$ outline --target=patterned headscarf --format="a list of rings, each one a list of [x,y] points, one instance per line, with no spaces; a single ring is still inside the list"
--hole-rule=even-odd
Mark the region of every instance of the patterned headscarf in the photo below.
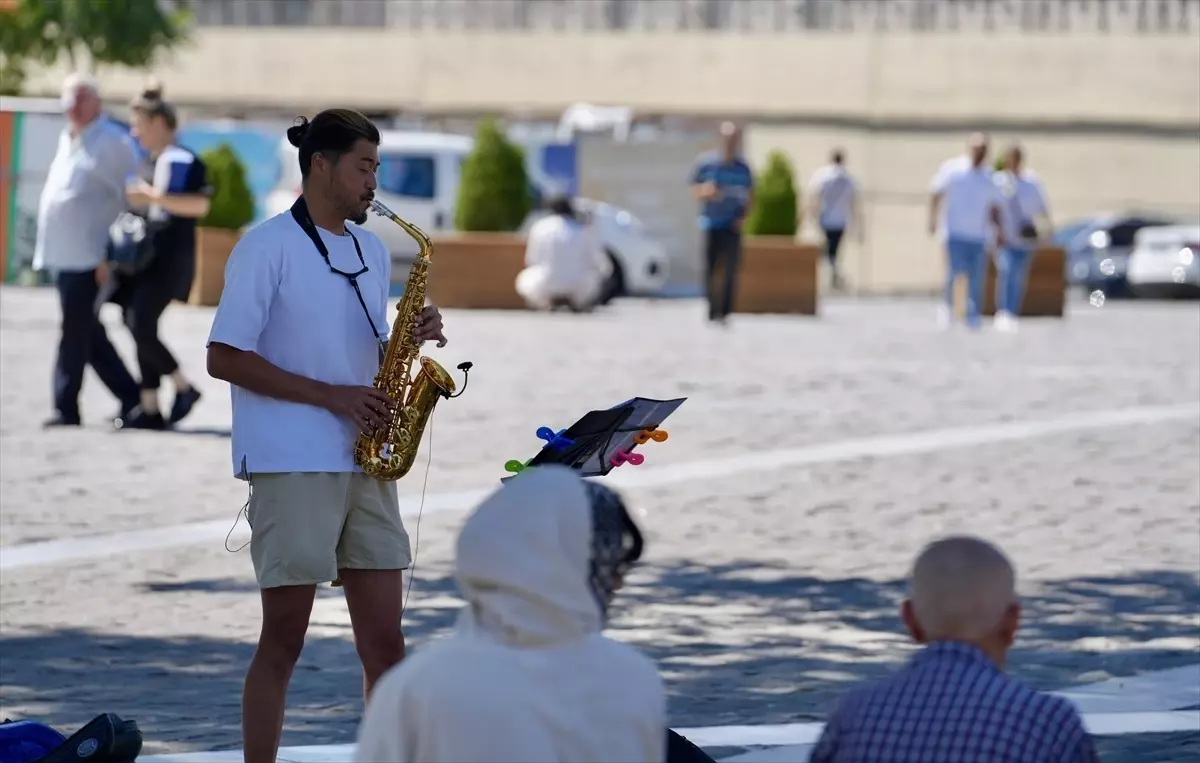
[[[589,582],[603,614],[606,614],[620,581],[642,554],[643,546],[642,536],[629,514],[620,496],[610,488],[590,480],[584,480],[592,515],[592,543]]]

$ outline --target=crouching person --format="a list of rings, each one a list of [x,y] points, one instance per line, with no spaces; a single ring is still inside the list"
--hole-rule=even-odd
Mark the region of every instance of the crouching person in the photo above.
[[[525,268],[517,275],[515,289],[531,309],[550,310],[564,306],[575,312],[589,312],[604,298],[604,287],[612,272],[612,264],[596,239],[594,230],[576,211],[567,197],[556,197],[549,202],[550,215],[535,222],[527,235]]]
[[[633,648],[602,635],[610,602],[643,548],[640,534],[616,493],[561,466],[541,466],[520,473],[479,505],[465,522],[456,544],[456,579],[466,604],[453,634],[412,655],[387,673],[375,687],[359,731],[357,760],[367,763],[552,763],[556,762],[661,763],[666,755],[665,692],[654,663]]]

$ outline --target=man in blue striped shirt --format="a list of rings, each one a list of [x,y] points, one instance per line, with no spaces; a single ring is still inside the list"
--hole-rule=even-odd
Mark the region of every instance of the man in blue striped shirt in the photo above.
[[[700,203],[700,227],[704,231],[706,271],[705,280],[710,322],[723,323],[734,307],[737,275],[740,268],[742,225],[753,198],[754,175],[741,155],[741,131],[732,122],[724,122],[720,129],[720,150],[706,153],[699,157],[692,179],[693,194]]]
[[[1003,674],[1006,657],[1018,629],[1020,609],[1015,592],[1015,571],[1002,552],[985,541],[969,537],[950,537],[928,545],[916,560],[910,579],[910,598],[903,603],[902,618],[915,641],[926,646],[903,669],[887,679],[849,693],[839,702],[812,754],[811,763],[974,763],[1098,763],[1096,750],[1076,710],[1067,700],[1032,690]]]

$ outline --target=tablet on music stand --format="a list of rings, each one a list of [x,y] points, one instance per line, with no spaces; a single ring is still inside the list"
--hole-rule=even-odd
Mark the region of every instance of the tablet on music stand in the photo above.
[[[645,462],[644,454],[635,452],[638,446],[667,440],[667,432],[661,428],[663,422],[687,399],[659,400],[637,397],[608,409],[590,411],[569,427],[556,431],[548,427],[540,427],[536,436],[546,442],[540,451],[527,461],[510,460],[504,465],[510,475],[501,479],[505,482],[527,467],[549,464],[560,464],[579,471],[583,477],[605,476],[614,468],[628,464],[636,466]]]

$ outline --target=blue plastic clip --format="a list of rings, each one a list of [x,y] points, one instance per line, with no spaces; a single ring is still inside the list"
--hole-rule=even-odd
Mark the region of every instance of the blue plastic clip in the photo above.
[[[558,450],[574,445],[575,441],[572,439],[564,437],[565,429],[560,430],[556,433],[548,427],[540,427],[536,432],[537,437],[546,441],[548,445],[551,449]]]

